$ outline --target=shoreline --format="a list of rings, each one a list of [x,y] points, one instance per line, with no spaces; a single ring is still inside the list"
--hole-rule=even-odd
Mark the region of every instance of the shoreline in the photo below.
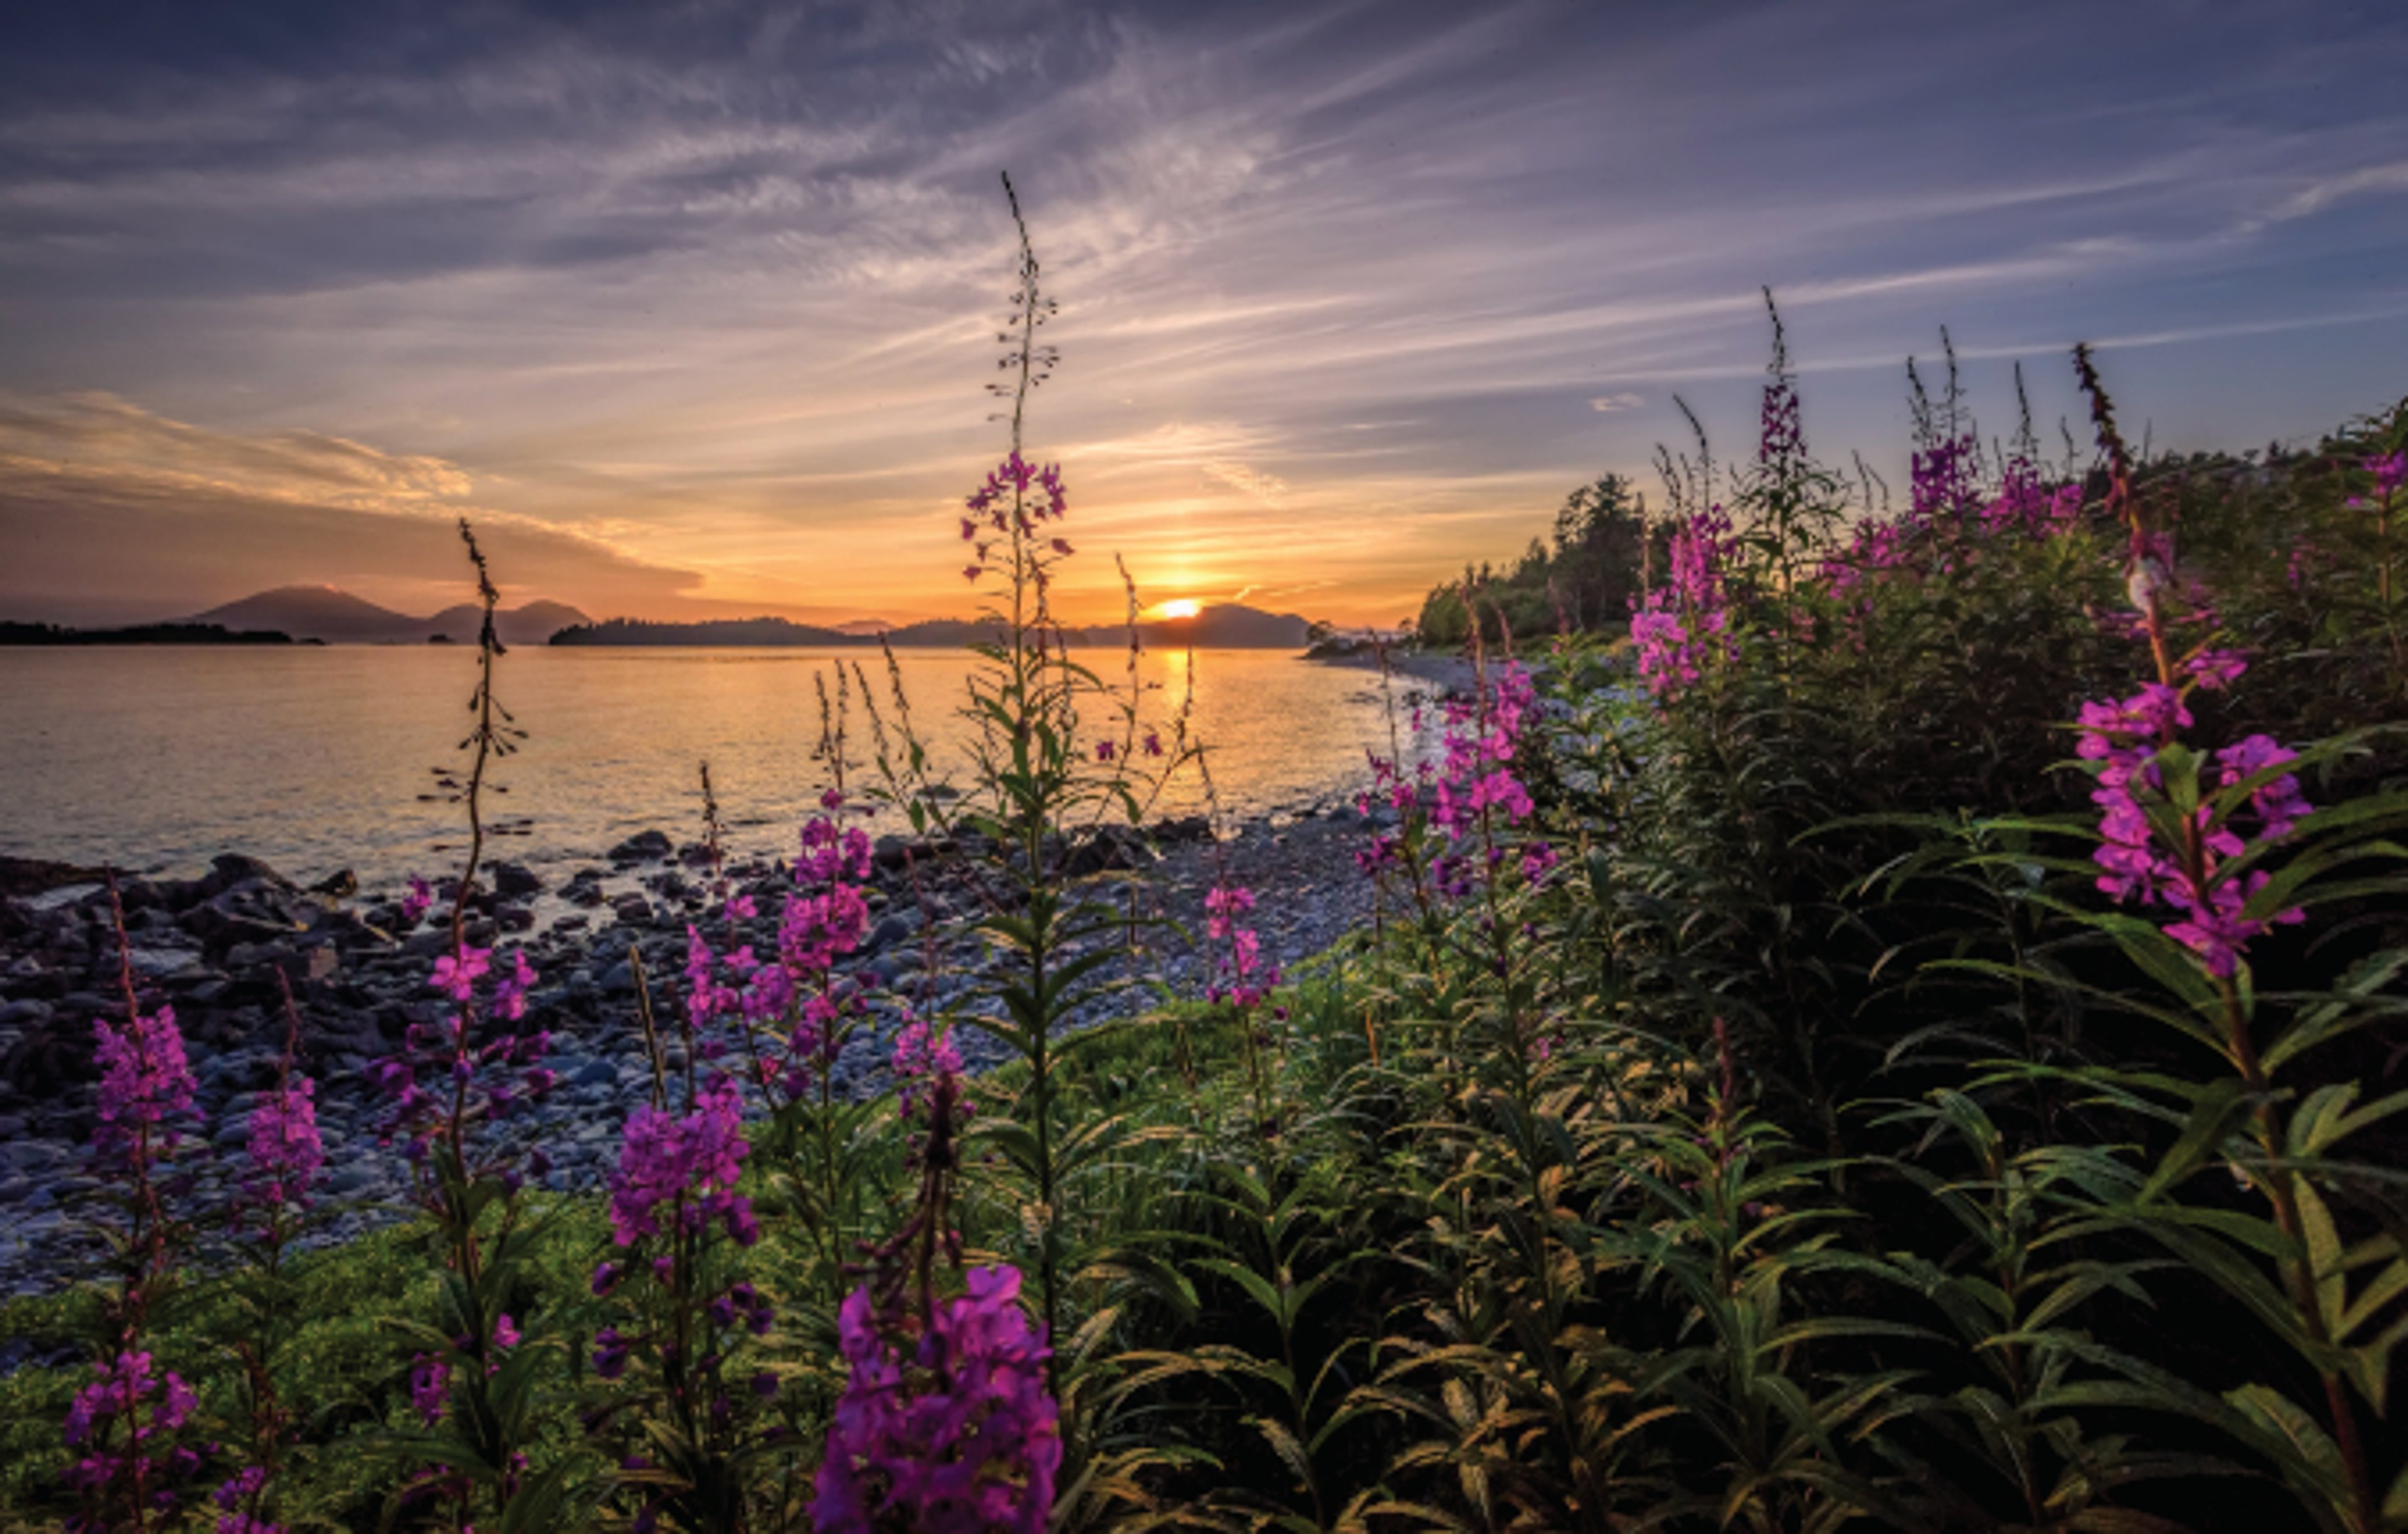
[[[341,1241],[398,1216],[408,1184],[401,1149],[377,1145],[369,1061],[394,1052],[409,1024],[436,1022],[443,1007],[426,976],[450,937],[442,902],[416,927],[399,931],[398,891],[301,887],[258,859],[229,852],[197,881],[121,877],[134,968],[144,1005],[173,1004],[186,1040],[208,1154],[194,1158],[197,1197],[206,1206],[238,1168],[253,1095],[273,1085],[285,1033],[278,973],[291,981],[301,1019],[298,1068],[316,1077],[328,1160],[326,1240]],[[525,948],[538,974],[522,1031],[551,1030],[558,1085],[529,1115],[555,1162],[542,1185],[556,1192],[600,1190],[615,1164],[623,1118],[650,1092],[629,948],[639,955],[657,1010],[681,992],[688,921],[701,921],[709,869],[663,833],[651,830],[550,886],[522,864],[493,863],[472,907],[471,941]],[[55,879],[90,869],[0,858],[0,1297],[54,1289],[82,1265],[73,1208],[100,1185],[86,1173],[93,1084],[93,1020],[122,1014],[106,889]],[[1201,816],[1154,824],[1142,838],[1115,832],[1085,851],[1100,894],[1169,924],[1111,971],[1143,983],[1070,1017],[1070,1027],[1146,1011],[1160,997],[1201,997],[1205,966],[1186,934],[1202,934],[1204,893],[1221,879],[1254,889],[1264,958],[1285,969],[1326,950],[1369,917],[1372,896],[1351,858],[1372,823],[1344,805],[1245,820],[1216,841]],[[872,919],[862,947],[838,968],[924,1010],[947,1008],[970,988],[982,957],[968,941],[935,950],[924,930],[972,905],[959,858],[939,852],[905,878],[902,838],[883,837],[867,896]],[[757,858],[727,868],[732,886],[753,894],[762,913],[733,934],[712,922],[705,933],[721,952],[742,940],[773,951],[785,874]],[[882,1090],[897,1012],[874,1002],[870,1023],[849,1044],[833,1073],[840,1089],[861,1096]],[[955,1033],[968,1069],[980,1073],[1000,1061],[1002,1047],[972,1027]]]

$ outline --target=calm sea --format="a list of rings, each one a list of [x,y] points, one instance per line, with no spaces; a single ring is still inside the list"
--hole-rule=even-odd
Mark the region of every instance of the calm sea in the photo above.
[[[305,881],[351,867],[370,886],[444,866],[442,849],[462,839],[457,809],[427,800],[435,767],[460,763],[476,657],[469,649],[345,647],[278,649],[159,648],[0,649],[0,853],[190,873],[221,851],[246,851]],[[497,693],[529,738],[500,767],[493,815],[524,825],[495,851],[539,867],[588,862],[631,832],[658,826],[683,843],[699,834],[698,763],[706,758],[737,851],[783,852],[827,776],[812,753],[821,731],[816,681],[839,661],[863,664],[885,701],[877,652],[587,649],[513,649],[500,664]],[[1386,749],[1389,726],[1377,673],[1262,652],[1208,652],[1147,655],[1141,663],[1147,715],[1165,719],[1192,687],[1194,731],[1212,748],[1212,776],[1225,807],[1248,817],[1335,801],[1365,781],[1365,747]],[[967,727],[955,716],[973,658],[961,652],[920,652],[900,656],[914,719],[937,761],[959,768]],[[1202,785],[1192,769],[1172,785],[1161,812],[1200,809]],[[1125,657],[1099,650],[1087,661],[1115,679]],[[853,757],[869,756],[867,729],[856,713]]]

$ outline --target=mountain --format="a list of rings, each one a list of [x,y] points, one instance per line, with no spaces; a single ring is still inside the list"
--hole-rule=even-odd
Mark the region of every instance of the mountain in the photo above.
[[[423,619],[400,613],[328,586],[289,586],[263,592],[194,616],[188,622],[221,625],[230,630],[275,630],[297,638],[339,643],[423,643],[438,635],[458,642],[473,642],[479,634],[480,609],[466,603]],[[496,611],[496,629],[505,644],[540,644],[559,629],[590,622],[584,613],[565,604],[541,600]]]
[[[1309,644],[1311,624],[1297,614],[1276,614],[1235,604],[1208,606],[1192,618],[1169,619],[1140,625],[1147,643],[1158,648],[1264,648],[1303,650]]]
[[[555,633],[551,642],[561,645],[738,647],[841,647],[875,644],[882,631],[857,620],[834,628],[796,624],[780,617],[660,624],[629,618],[585,624]],[[1140,638],[1152,649],[1237,648],[1303,650],[1309,642],[1311,625],[1300,615],[1270,613],[1233,603],[1208,607],[1194,617],[1140,624]],[[885,641],[898,648],[954,648],[1000,640],[1001,627],[990,620],[925,620],[882,631]],[[1114,624],[1066,630],[1067,640],[1074,646],[1114,647],[1125,645],[1127,629]]]
[[[516,609],[496,609],[496,632],[505,645],[543,645],[558,631],[592,622],[587,615],[570,605],[539,599]],[[471,604],[459,604],[423,621],[421,639],[439,633],[456,642],[472,643],[478,638],[480,624],[480,608]]]
[[[560,646],[788,647],[823,647],[867,643],[862,638],[832,629],[796,624],[781,617],[764,617],[681,623],[616,618],[597,623],[586,621],[554,633],[548,642]]]

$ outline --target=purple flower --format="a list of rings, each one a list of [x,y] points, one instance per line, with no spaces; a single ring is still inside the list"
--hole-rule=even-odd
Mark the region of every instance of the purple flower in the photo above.
[[[662,1234],[654,1215],[661,1205],[684,1197],[694,1199],[689,1211],[697,1220],[729,1212],[738,1202],[733,1192],[749,1148],[742,1136],[742,1097],[734,1079],[724,1077],[697,1096],[693,1111],[681,1120],[651,1105],[639,1106],[625,1123],[619,1168],[611,1179],[611,1216],[615,1242],[626,1247],[644,1236]],[[731,1222],[740,1227],[751,1224],[748,1205],[741,1217]]]
[[[1001,1266],[969,1269],[967,1294],[936,1308],[926,1335],[902,1352],[882,1335],[867,1286],[850,1295],[839,1309],[839,1345],[850,1369],[847,1387],[837,1404],[815,1488],[814,1528],[824,1531],[868,1529],[878,1515],[921,1529],[1004,1529],[1038,1534],[1045,1527],[1062,1459],[1057,1406],[1046,1388],[1047,1339],[1030,1326],[1017,1302],[1021,1276],[1016,1269]]]
[[[313,1081],[306,1076],[293,1080],[286,1087],[261,1094],[252,1110],[247,1135],[251,1175],[246,1188],[251,1197],[270,1205],[307,1201],[309,1185],[323,1165],[322,1142],[316,1123]]]
[[[631,1347],[630,1341],[623,1338],[615,1326],[604,1326],[596,1333],[593,1361],[596,1375],[607,1381],[614,1381],[624,1376]]]
[[[2148,810],[2166,810],[2157,751],[2192,721],[2176,689],[2151,682],[2133,696],[2115,703],[2091,702],[2082,705],[2079,756],[2101,763],[2092,798],[2101,808],[2099,889],[2118,900],[2138,899],[2172,908],[2180,916],[2162,930],[2196,953],[2212,974],[2228,978],[2235,972],[2247,942],[2277,924],[2294,924],[2305,918],[2297,907],[2257,919],[2244,915],[2247,904],[2270,881],[2264,871],[2252,871],[2243,882],[2220,870],[2225,861],[2242,855],[2248,846],[2229,820],[2218,823],[2212,806],[2200,805],[2186,833],[2188,848],[2172,846]],[[2250,800],[2261,841],[2286,837],[2311,810],[2293,775],[2281,774],[2253,786]],[[2267,736],[2256,735],[2214,754],[2222,787],[2229,789],[2289,763],[2294,755]],[[2198,879],[2187,859],[2195,855]]]
[[[2408,483],[2408,451],[2401,451],[2386,455],[2372,456],[2364,460],[2362,467],[2373,477],[2377,495],[2387,499],[2401,489],[2403,483]]]
[[[260,1491],[265,1484],[266,1473],[264,1468],[255,1465],[246,1468],[219,1486],[212,1495],[212,1498],[221,1509],[230,1511]]]
[[[2181,669],[2200,686],[2211,691],[2227,689],[2247,670],[2247,659],[2241,651],[2211,649],[2200,652],[2184,662]]]
[[[440,1422],[445,1412],[450,1385],[450,1370],[448,1363],[435,1355],[421,1354],[414,1358],[409,1382],[412,1404],[424,1424],[431,1426]]]
[[[937,1033],[926,1022],[915,1019],[898,1031],[890,1067],[898,1085],[900,1112],[907,1119],[914,1117],[939,1080],[960,1074],[963,1062],[949,1035]]]
[[[1521,868],[1526,882],[1534,884],[1540,883],[1559,863],[1560,857],[1552,844],[1542,841],[1534,841],[1524,845],[1521,855]]]
[[[154,1125],[192,1111],[195,1082],[171,1006],[146,1016],[137,1013],[126,1025],[95,1019],[95,1060],[101,1070],[96,1110],[101,1127],[97,1138],[104,1147],[119,1147],[137,1134],[136,1125]]]
[[[466,1003],[472,998],[475,980],[486,974],[490,967],[491,951],[464,945],[457,953],[445,953],[437,958],[429,982],[457,1002]]]
[[[1207,892],[1205,906],[1208,915],[1208,935],[1217,939],[1230,937],[1234,918],[1254,910],[1257,898],[1251,890],[1240,886],[1215,886]]]
[[[412,875],[408,880],[407,892],[400,906],[403,926],[413,926],[421,920],[433,902],[434,893],[428,882],[422,877]]]

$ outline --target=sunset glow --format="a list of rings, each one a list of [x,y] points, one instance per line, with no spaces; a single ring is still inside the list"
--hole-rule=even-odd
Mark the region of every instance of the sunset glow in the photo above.
[[[189,7],[175,26],[104,27],[50,8],[0,55],[0,610],[22,620],[137,623],[194,612],[273,586],[324,583],[408,612],[449,602],[457,515],[484,528],[509,602],[552,597],[599,616],[904,622],[970,614],[956,559],[958,504],[991,466],[993,342],[1013,237],[995,171],[1012,170],[1046,263],[1061,362],[1030,418],[1029,451],[1062,468],[1073,508],[1054,610],[1076,624],[1118,616],[1120,555],[1143,594],[1196,590],[1340,624],[1394,623],[1469,561],[1514,557],[1572,490],[1611,470],[1652,488],[1655,446],[1687,440],[1676,395],[1718,431],[1747,428],[1768,342],[1760,284],[1780,295],[1817,444],[1905,484],[1903,357],[1935,358],[1946,324],[1983,427],[2012,426],[2021,361],[2039,435],[2082,418],[2063,351],[2086,337],[2151,410],[2157,450],[2292,439],[2396,397],[2408,301],[2385,257],[2408,238],[2408,107],[2369,85],[2408,66],[2397,7],[2327,7],[2328,26],[2302,25],[2297,0],[1951,7],[1944,28],[1899,0],[1842,7],[1748,7],[1744,28],[1685,7],[1383,5],[1373,27],[1353,7],[1122,6],[1093,25],[1074,7],[791,7],[752,0],[691,31],[608,6],[571,29],[514,7],[439,8],[397,33],[378,8],[280,7],[259,32]]]
[[[1193,618],[1201,611],[1201,603],[1194,599],[1182,598],[1164,602],[1155,609],[1157,617],[1167,620],[1180,620]]]

